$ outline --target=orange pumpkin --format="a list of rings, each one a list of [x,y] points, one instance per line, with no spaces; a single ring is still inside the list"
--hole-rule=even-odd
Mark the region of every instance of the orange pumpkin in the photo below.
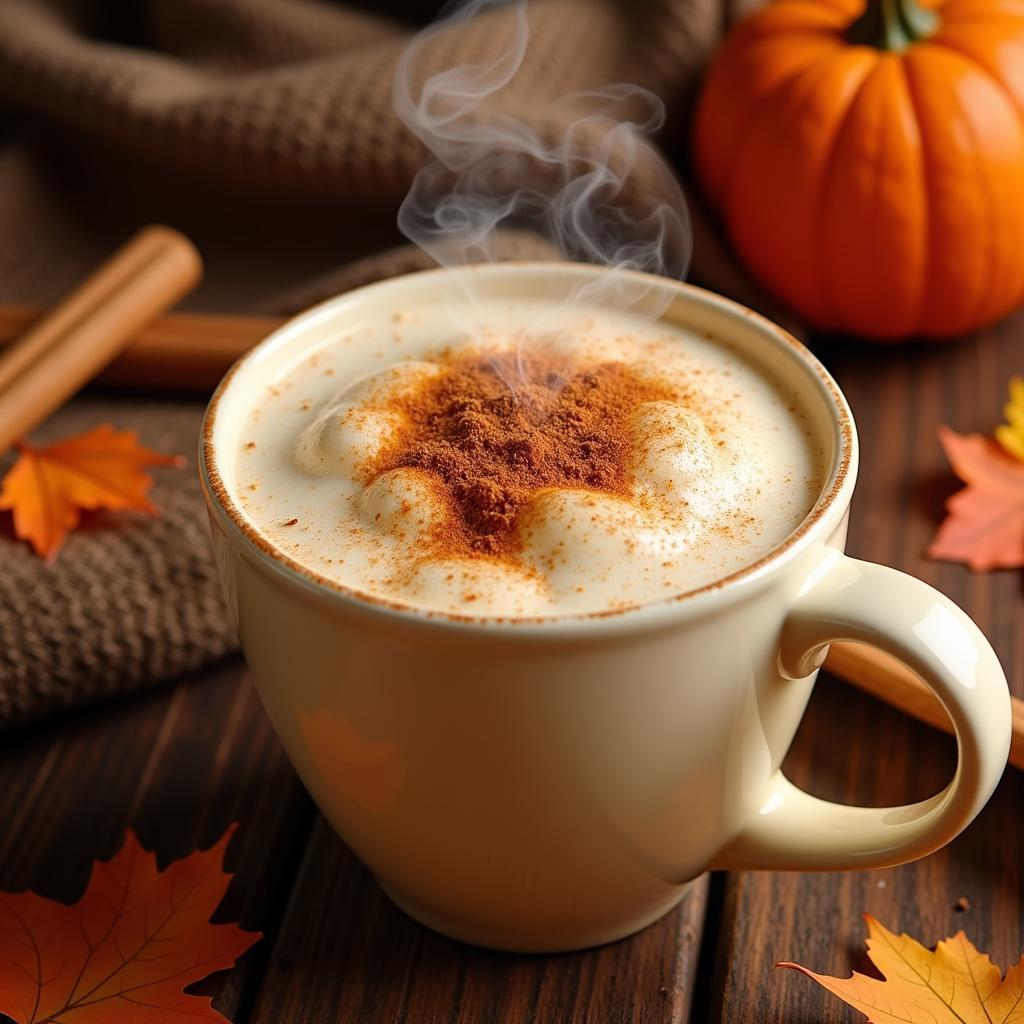
[[[886,339],[959,334],[995,320],[1024,299],[1024,3],[1019,0],[947,0],[928,9],[906,0],[821,0],[778,0],[736,26],[711,65],[698,105],[695,124],[697,172],[709,201],[719,210],[737,251],[763,283],[813,325]]]

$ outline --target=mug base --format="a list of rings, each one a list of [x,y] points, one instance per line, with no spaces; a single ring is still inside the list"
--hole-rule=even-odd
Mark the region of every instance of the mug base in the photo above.
[[[378,880],[381,889],[396,906],[416,922],[444,936],[467,944],[510,953],[541,954],[572,952],[603,945],[631,936],[659,920],[674,909],[686,895],[693,882],[688,882],[672,890],[666,900],[644,914],[614,926],[584,931],[561,932],[552,930],[534,931],[480,927],[446,916],[399,895]]]

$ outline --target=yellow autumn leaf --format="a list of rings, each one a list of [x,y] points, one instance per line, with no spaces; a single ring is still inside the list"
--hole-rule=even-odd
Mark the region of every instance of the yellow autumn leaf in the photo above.
[[[896,936],[870,915],[865,915],[869,933],[867,944],[869,958],[883,976],[883,980],[856,973],[846,979],[819,975],[800,965],[785,962],[777,966],[798,970],[866,1016],[871,1024],[997,1024],[1024,1024],[1024,957],[1003,976],[987,955],[978,951],[962,931],[942,941],[931,951],[906,934]]]
[[[1005,450],[1017,458],[1024,460],[1024,377],[1014,375],[1009,384],[1010,400],[1004,407],[1004,415],[1009,422],[996,428],[996,438]]]

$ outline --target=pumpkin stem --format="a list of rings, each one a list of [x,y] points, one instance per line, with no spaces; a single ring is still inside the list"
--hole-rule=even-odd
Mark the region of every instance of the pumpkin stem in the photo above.
[[[871,46],[884,51],[902,52],[915,42],[931,35],[937,27],[939,19],[934,11],[924,8],[915,0],[867,0],[865,11],[850,26],[846,37],[851,43]]]

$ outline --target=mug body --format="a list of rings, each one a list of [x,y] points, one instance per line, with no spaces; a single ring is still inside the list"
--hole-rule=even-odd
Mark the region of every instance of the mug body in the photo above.
[[[540,951],[579,948],[627,936],[668,911],[760,808],[798,725],[815,678],[785,679],[779,663],[780,632],[788,609],[830,548],[842,549],[856,460],[852,421],[836,386],[809,353],[777,327],[717,296],[672,281],[657,282],[668,303],[663,318],[759,351],[761,360],[797,390],[809,423],[827,452],[829,467],[820,499],[798,531],[761,562],[697,592],[619,612],[530,621],[474,619],[395,607],[345,590],[307,573],[257,535],[234,502],[229,459],[242,411],[275,361],[387,303],[414,304],[418,291],[440,285],[437,271],[375,285],[319,307],[284,328],[238,366],[212,401],[204,435],[202,461],[217,560],[255,683],[294,766],[331,824],[399,906],[424,923],[453,937],[497,948]],[[475,271],[498,288],[530,294],[559,275],[566,290],[600,272],[587,266],[497,265]]]

